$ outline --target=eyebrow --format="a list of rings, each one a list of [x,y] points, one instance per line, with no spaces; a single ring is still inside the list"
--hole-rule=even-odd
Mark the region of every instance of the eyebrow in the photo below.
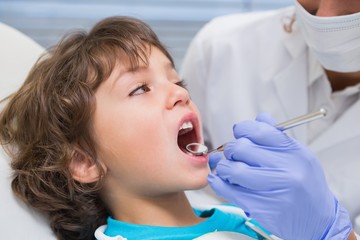
[[[172,70],[176,70],[176,69],[173,63],[169,60],[169,62],[167,62],[165,67],[166,67],[168,71],[169,69]]]

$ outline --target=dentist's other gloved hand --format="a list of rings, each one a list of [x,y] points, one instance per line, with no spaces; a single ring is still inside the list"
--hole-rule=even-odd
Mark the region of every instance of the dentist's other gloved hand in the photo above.
[[[235,125],[233,131],[236,139],[225,147],[224,154],[216,153],[210,155],[210,167],[216,170],[216,174],[210,174],[208,179],[211,187],[218,195],[239,206],[252,218],[259,222],[263,227],[277,236],[284,239],[317,239],[347,239],[352,229],[350,218],[346,210],[341,206],[336,198],[329,189],[321,166],[316,157],[303,145],[274,127],[275,121],[267,114],[260,114],[255,121],[245,121]]]

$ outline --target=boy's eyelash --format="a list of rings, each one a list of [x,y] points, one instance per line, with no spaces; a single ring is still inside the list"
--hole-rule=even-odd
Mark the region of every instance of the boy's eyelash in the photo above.
[[[182,80],[180,80],[179,82],[175,82],[177,83],[175,84],[179,86],[182,87],[187,90],[187,84],[183,78]]]
[[[150,87],[149,89],[148,84],[144,82],[144,83],[139,84],[138,87],[137,87],[132,91],[131,91],[129,95],[132,96],[142,94],[140,93],[136,93],[140,90],[143,89],[145,93],[146,92],[150,90]],[[175,83],[175,84],[187,90],[187,85],[185,81],[183,80],[181,80]]]
[[[129,95],[132,96],[142,94],[140,93],[135,93],[141,89],[145,89],[144,92],[146,92],[150,90],[150,88],[149,88],[147,83],[143,82],[144,83],[140,83],[133,91],[131,91]]]

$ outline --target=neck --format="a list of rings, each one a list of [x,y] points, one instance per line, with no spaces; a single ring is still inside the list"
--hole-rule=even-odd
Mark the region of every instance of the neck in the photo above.
[[[359,83],[360,83],[360,71],[358,72],[344,73],[336,72],[328,70],[325,70],[327,76],[330,82],[332,89],[333,92],[340,91],[346,88],[347,87],[353,86]]]
[[[140,224],[158,226],[188,226],[200,223],[200,222],[204,220],[196,216],[184,192],[169,194],[165,196],[156,197],[142,196],[143,197],[126,196],[122,195],[119,199],[113,199],[109,205],[113,218],[122,221],[135,224]]]

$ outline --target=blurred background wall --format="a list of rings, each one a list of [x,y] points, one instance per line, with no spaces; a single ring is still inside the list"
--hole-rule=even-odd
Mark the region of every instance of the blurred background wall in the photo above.
[[[21,0],[0,0],[0,21],[17,29],[29,36],[41,45],[46,48],[55,44],[61,37],[64,33],[79,28],[84,28],[89,29],[94,23],[103,18],[115,15],[126,15],[139,18],[147,22],[155,31],[174,57],[177,68],[179,68],[183,57],[188,46],[191,40],[199,29],[207,22],[214,17],[221,15],[251,11],[266,10],[292,5],[294,0]]]

